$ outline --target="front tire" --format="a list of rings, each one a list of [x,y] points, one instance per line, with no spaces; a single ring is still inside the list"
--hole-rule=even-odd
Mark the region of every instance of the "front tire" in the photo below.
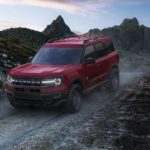
[[[20,104],[16,103],[15,102],[14,98],[13,98],[9,96],[7,96],[11,106],[16,109],[22,109],[24,107]]]
[[[75,84],[71,86],[68,94],[67,101],[65,105],[67,107],[65,107],[67,111],[67,112],[72,113],[78,112],[81,108],[82,104],[82,99],[81,92],[82,94],[81,87],[78,85]]]

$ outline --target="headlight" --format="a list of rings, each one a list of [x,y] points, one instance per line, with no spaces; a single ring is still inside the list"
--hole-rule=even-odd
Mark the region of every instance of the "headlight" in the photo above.
[[[47,79],[42,81],[42,85],[44,86],[53,87],[57,87],[62,85],[63,83],[63,79],[60,77],[55,77],[57,78],[53,78]]]
[[[14,81],[14,80],[9,74],[7,77],[7,83],[11,83],[11,85]]]

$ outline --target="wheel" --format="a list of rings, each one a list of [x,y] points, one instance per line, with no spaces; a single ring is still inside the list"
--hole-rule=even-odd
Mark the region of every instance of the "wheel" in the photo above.
[[[9,96],[7,96],[10,103],[12,107],[16,109],[20,109],[24,108],[21,104],[15,103],[14,98],[13,98]]]
[[[73,84],[70,88],[68,95],[66,105],[65,103],[65,108],[67,112],[74,113],[79,111],[81,107],[82,103],[81,88],[79,85]]]
[[[110,92],[114,92],[118,90],[119,86],[119,70],[117,68],[113,68],[115,69],[112,69],[111,73],[109,75],[109,80],[107,86],[107,87]]]

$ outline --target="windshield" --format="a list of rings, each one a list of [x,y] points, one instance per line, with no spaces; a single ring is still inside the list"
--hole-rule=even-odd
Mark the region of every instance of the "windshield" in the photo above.
[[[50,47],[52,48],[43,47],[45,48],[41,48],[38,53],[37,53],[32,61],[33,64],[45,64],[60,65],[75,64],[79,64],[80,62],[82,52],[82,48],[56,48],[56,47],[54,48]]]

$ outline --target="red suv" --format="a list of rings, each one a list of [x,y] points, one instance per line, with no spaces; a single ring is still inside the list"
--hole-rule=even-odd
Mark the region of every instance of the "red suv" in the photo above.
[[[47,106],[57,106],[63,103],[66,108],[69,112],[76,112],[80,110],[82,102],[82,94],[87,92],[96,87],[103,84],[103,83],[107,83],[108,88],[113,91],[117,90],[119,85],[119,56],[118,52],[114,50],[114,47],[112,41],[109,37],[99,36],[100,37],[80,36],[73,37],[67,38],[47,42],[37,53],[31,62],[12,69],[8,73],[7,81],[6,86],[5,85],[8,98],[12,106],[16,108],[20,108],[26,106],[38,105]]]

